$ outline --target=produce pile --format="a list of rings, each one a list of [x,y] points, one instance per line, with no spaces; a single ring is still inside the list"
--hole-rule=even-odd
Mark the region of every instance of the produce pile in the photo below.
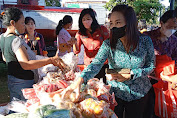
[[[63,97],[63,93],[65,93],[66,88],[71,86],[70,85],[75,81],[76,81],[80,73],[79,69],[77,67],[77,57],[71,53],[69,53],[63,60],[70,68],[70,70],[66,72],[63,72],[59,69],[55,69],[55,72],[48,71],[45,75],[41,81],[36,84],[33,85],[33,88],[27,88],[22,90],[24,96],[27,100],[25,103],[17,101],[12,103],[10,108],[14,111],[19,112],[21,113],[16,113],[5,116],[6,117],[13,118],[13,116],[17,118],[73,118],[117,118],[113,111],[114,108],[117,104],[115,100],[115,98],[114,93],[110,94],[109,91],[110,91],[110,87],[109,85],[105,85],[102,80],[98,80],[97,78],[90,79],[85,86],[83,83],[81,90],[80,91],[80,96],[77,96],[75,90],[71,93],[67,94]],[[20,109],[18,105],[21,104],[21,108]]]

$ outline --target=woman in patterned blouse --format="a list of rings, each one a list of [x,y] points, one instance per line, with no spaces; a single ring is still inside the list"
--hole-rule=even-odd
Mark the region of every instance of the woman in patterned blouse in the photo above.
[[[115,112],[119,118],[123,118],[123,114],[125,111],[125,118],[143,118],[143,113],[147,111],[145,111],[146,106],[149,95],[149,91],[151,90],[152,86],[147,75],[153,71],[154,65],[154,59],[155,59],[153,46],[152,41],[150,37],[140,34],[137,28],[137,22],[136,15],[132,7],[125,5],[118,5],[113,8],[110,19],[110,23],[111,33],[110,40],[105,40],[99,50],[96,56],[92,61],[92,63],[85,68],[81,74],[80,78],[73,84],[67,89],[66,93],[70,92],[78,87],[78,91],[83,82],[86,83],[90,79],[94,77],[99,71],[103,65],[106,59],[108,59],[109,69],[119,70],[122,69],[129,69],[132,70],[124,74],[107,74],[109,75],[107,79],[108,84],[111,85],[111,92],[115,92],[116,100],[118,102],[118,106],[115,107]]]
[[[108,39],[109,37],[109,32],[105,26],[100,26],[97,21],[95,17],[96,13],[90,8],[82,10],[82,11],[79,18],[79,30],[76,35],[77,42],[74,46],[73,44],[73,49],[74,53],[78,54],[79,53],[81,49],[81,46],[83,43],[84,47],[84,61],[85,67],[89,65],[95,57],[104,40]],[[108,68],[107,61],[105,61],[104,65],[100,71],[95,77],[98,78],[103,78],[103,81],[106,82],[105,72],[105,68]]]

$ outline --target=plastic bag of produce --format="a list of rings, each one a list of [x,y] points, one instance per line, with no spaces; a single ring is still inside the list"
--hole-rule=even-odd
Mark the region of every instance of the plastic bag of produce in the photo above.
[[[33,112],[29,113],[28,118],[73,118],[73,115],[71,111],[70,110],[62,109],[55,109],[57,108],[53,105],[44,105],[42,106],[41,106]]]
[[[57,109],[56,108],[54,105],[43,105],[41,106],[40,106],[35,110],[29,113],[28,118],[43,118],[47,110]]]
[[[27,113],[28,111],[26,109],[25,102],[17,99],[15,98],[7,105],[8,107],[8,109],[18,113]]]
[[[61,57],[61,58],[64,62],[64,63],[68,65],[71,70],[75,71],[77,69],[77,65],[79,60],[77,56],[73,54],[75,53],[71,52],[69,53],[68,53]]]
[[[48,72],[54,72],[58,71],[58,67],[57,67],[52,64],[49,64],[40,68],[38,68],[39,79],[40,79],[46,76]],[[36,56],[36,60],[39,60],[48,58],[48,57],[37,55]]]
[[[12,113],[14,114],[9,114],[9,115],[2,117],[5,118],[28,118],[28,113]]]
[[[108,118],[109,116],[108,110],[109,108],[109,103],[108,105],[105,101],[101,100],[103,101],[98,101],[98,100],[91,98],[87,98],[89,99],[86,99],[83,101],[79,103],[81,112],[84,117],[89,117],[93,118],[91,117],[95,118],[93,117],[101,118],[103,117]]]
[[[0,106],[0,115],[6,115],[10,112],[9,111],[7,104],[6,106]],[[0,118],[1,118],[1,117],[0,116]]]

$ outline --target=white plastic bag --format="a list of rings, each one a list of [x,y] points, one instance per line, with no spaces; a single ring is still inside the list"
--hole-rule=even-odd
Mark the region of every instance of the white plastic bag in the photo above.
[[[58,71],[58,67],[57,67],[52,64],[49,64],[40,68],[38,68],[39,79],[41,79],[46,76],[48,72],[54,72]],[[36,56],[36,60],[39,60],[48,58],[48,57],[37,55]]]
[[[71,70],[75,70],[77,67],[78,62],[79,60],[77,56],[73,54],[75,53],[71,52],[69,53],[68,53],[61,57],[61,58],[64,62],[64,63],[68,65]]]

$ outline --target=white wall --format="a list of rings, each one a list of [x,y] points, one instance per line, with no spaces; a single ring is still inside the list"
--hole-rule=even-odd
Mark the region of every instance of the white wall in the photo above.
[[[55,29],[59,21],[60,20],[66,15],[70,15],[73,19],[73,24],[72,29],[74,30],[78,30],[78,23],[79,15],[81,14],[77,13],[72,13],[62,12],[48,11],[32,10],[28,11],[30,10],[23,10],[24,16],[26,16],[24,17],[29,16],[35,19],[36,23],[36,29]]]
[[[40,6],[46,6],[45,1],[46,0],[39,0],[38,3]]]
[[[7,4],[17,4],[17,0],[4,0],[4,3]],[[0,0],[0,5],[4,4],[3,3],[3,0]]]

